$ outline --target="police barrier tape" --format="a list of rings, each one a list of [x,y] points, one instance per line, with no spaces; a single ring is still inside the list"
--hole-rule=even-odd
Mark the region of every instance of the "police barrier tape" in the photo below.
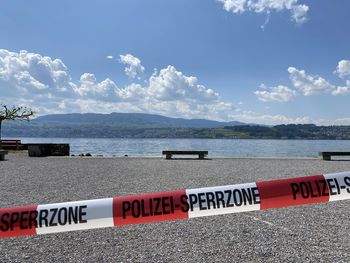
[[[268,209],[350,199],[350,172],[319,175],[242,184],[172,191],[92,200],[8,208],[0,208],[0,238],[30,235],[35,235],[89,229],[164,221],[225,214]]]

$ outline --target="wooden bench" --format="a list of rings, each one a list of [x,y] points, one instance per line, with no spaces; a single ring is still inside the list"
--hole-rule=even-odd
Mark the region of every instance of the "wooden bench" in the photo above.
[[[208,155],[208,151],[178,151],[170,150],[166,150],[161,152],[163,153],[161,154],[166,155],[166,159],[171,159],[172,157],[172,155],[198,155],[199,157],[199,159],[204,159],[205,156]]]
[[[322,156],[323,160],[331,160],[331,156],[350,156],[350,152],[320,152],[319,154]]]
[[[1,150],[0,148],[0,161],[3,161],[5,159],[5,155],[9,153],[5,150]]]
[[[10,150],[22,150],[23,147],[21,143],[21,140],[2,140],[1,142],[1,146],[3,149]]]

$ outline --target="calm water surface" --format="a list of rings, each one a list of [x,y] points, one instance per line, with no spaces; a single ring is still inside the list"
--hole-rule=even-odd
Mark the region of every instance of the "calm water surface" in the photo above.
[[[162,150],[170,149],[175,150],[209,150],[209,157],[317,157],[320,151],[350,151],[350,140],[259,140],[237,139],[132,139],[110,138],[20,138],[23,143],[70,143],[71,154],[90,153],[94,155],[115,156],[123,156],[126,154],[130,156],[161,156]]]

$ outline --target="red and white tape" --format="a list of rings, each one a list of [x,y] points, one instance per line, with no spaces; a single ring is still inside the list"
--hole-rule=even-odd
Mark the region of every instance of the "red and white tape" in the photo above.
[[[350,172],[337,173],[302,177],[233,185],[172,191],[92,200],[8,208],[0,208],[0,238],[30,235],[34,235],[99,228],[164,221],[242,212],[268,209],[350,199]]]

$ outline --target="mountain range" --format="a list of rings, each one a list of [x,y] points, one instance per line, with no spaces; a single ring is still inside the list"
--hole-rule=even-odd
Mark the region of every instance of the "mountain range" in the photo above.
[[[78,113],[64,114],[55,114],[42,116],[38,117],[32,121],[33,123],[60,124],[94,124],[92,123],[125,128],[129,127],[146,128],[169,128],[173,127],[180,128],[221,128],[227,126],[245,125],[244,123],[236,121],[224,122],[202,119],[195,119],[173,118],[154,114],[134,113],[118,113],[114,112],[109,114],[87,113],[82,114]]]
[[[317,126],[313,124],[295,124],[268,126],[249,124],[245,124],[237,121],[227,122],[199,119],[172,118],[159,115],[136,113],[117,113],[105,114],[89,113],[83,114],[74,113],[70,114],[63,114],[47,115],[38,117],[29,122],[17,121],[4,121],[2,131],[2,135],[9,138],[34,137],[65,138],[183,138],[250,139],[324,139],[333,140],[335,139],[350,140],[350,126]]]
[[[78,113],[73,113],[69,114],[56,114],[41,116],[36,118],[29,122],[17,121],[4,121],[3,126],[3,137],[42,137],[83,138],[204,138],[216,136],[216,130],[213,136],[213,129],[222,129],[227,126],[231,127],[245,124],[237,121],[225,122],[201,119],[194,119],[174,118],[151,114],[135,113],[113,113],[109,114],[87,113],[82,114]]]

